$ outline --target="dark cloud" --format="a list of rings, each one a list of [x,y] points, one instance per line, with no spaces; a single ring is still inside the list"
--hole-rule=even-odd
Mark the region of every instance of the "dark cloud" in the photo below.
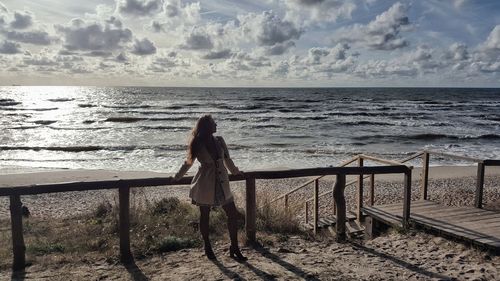
[[[128,59],[124,53],[121,53],[117,56],[116,56],[115,60],[119,62],[127,62],[128,60]]]
[[[176,0],[171,0],[166,2],[164,7],[166,16],[169,17],[174,17],[180,14],[180,2]]]
[[[223,59],[231,57],[232,53],[230,49],[223,49],[225,50],[216,51],[212,51],[202,56],[202,59],[214,60],[217,59]]]
[[[309,64],[316,65],[321,64],[321,60],[322,58],[327,56],[330,54],[330,50],[326,48],[312,47],[314,48],[309,49],[308,52],[308,62]]]
[[[33,22],[33,18],[30,12],[24,12],[24,13],[16,11],[14,14],[14,19],[10,24],[11,27],[15,29],[24,29],[29,27],[32,26]]]
[[[156,53],[157,48],[155,46],[153,42],[146,38],[145,38],[141,40],[136,39],[134,44],[133,47],[132,53],[136,54],[137,55],[150,55]]]
[[[5,40],[1,43],[0,44],[0,53],[3,54],[16,54],[21,53],[20,45],[19,44],[15,42],[12,42]]]
[[[7,39],[14,41],[38,45],[50,45],[55,39],[56,38],[50,36],[47,32],[41,30],[29,31],[22,32],[12,30],[14,31],[10,31],[4,32],[4,33]]]
[[[285,53],[286,51],[295,46],[295,43],[292,41],[288,41],[284,43],[278,43],[272,46],[268,47],[265,48],[265,54],[270,56],[281,55]]]
[[[63,35],[64,41],[64,47],[68,50],[72,51],[76,50],[87,51],[109,51],[123,48],[122,44],[131,41],[132,37],[131,29],[123,28],[121,21],[113,17],[112,17],[103,23],[94,22],[89,24],[81,19],[73,19],[70,24],[66,26],[57,25],[56,30]]]
[[[326,1],[324,0],[296,0],[294,1],[301,5],[311,6],[320,4]]]
[[[185,39],[184,41],[185,41],[181,46],[181,48],[192,50],[208,50],[213,48],[213,44],[212,40],[209,35],[204,32],[204,31],[197,29],[193,29]]]
[[[239,18],[243,32],[248,36],[256,41],[261,46],[272,46],[278,43],[282,43],[294,39],[299,39],[303,31],[295,26],[292,22],[282,20],[281,18],[272,12],[266,11],[259,15],[256,15],[252,13],[246,15]]]
[[[469,59],[470,55],[469,56],[468,48],[465,44],[459,43],[453,43],[449,48],[444,57],[446,59],[450,59],[456,61],[461,61]]]
[[[145,16],[154,14],[160,11],[162,7],[163,1],[161,0],[120,0],[117,4],[118,11],[123,14],[138,16]]]
[[[335,42],[348,42],[361,45],[376,50],[392,50],[408,46],[408,42],[400,36],[400,32],[406,27],[411,24],[407,15],[407,7],[399,2],[397,2],[389,9],[376,17],[377,18],[366,25],[357,24],[346,28],[341,29],[337,32],[337,36],[332,40]]]
[[[151,26],[154,32],[160,32],[164,31],[164,29],[162,23],[161,23],[157,21],[152,21],[151,24]]]

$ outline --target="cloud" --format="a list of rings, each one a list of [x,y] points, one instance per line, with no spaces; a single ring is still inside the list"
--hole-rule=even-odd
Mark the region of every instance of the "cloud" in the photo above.
[[[117,3],[117,8],[120,13],[128,15],[137,16],[146,16],[151,15],[157,13],[161,10],[163,2],[162,0],[119,0]]]
[[[216,51],[212,51],[202,56],[202,59],[212,60],[219,59],[225,59],[231,57],[232,53],[230,49],[222,49],[224,50]]]
[[[200,28],[195,28],[191,30],[191,32],[184,38],[184,42],[180,47],[184,49],[193,50],[207,50],[212,49],[214,45],[213,44],[211,37],[206,33],[206,31]]]
[[[261,14],[256,14],[250,13],[243,16],[239,16],[238,19],[241,24],[241,29],[244,35],[249,37],[248,38],[256,41],[259,46],[272,46],[278,43],[282,43],[289,40],[299,39],[303,32],[303,31],[295,26],[295,24],[289,21],[283,20],[277,16],[273,11],[266,11]]]
[[[132,37],[132,32],[129,28],[124,28],[119,20],[114,17],[111,17],[103,23],[97,22],[92,22],[88,23],[81,19],[74,19],[69,24],[64,26],[60,25],[56,25],[56,30],[63,35],[64,41],[64,47],[68,50],[72,51],[76,50],[85,51],[108,51],[122,49],[124,43],[131,41]]]
[[[377,18],[366,25],[356,24],[349,27],[339,29],[333,41],[336,42],[344,42],[356,44],[377,50],[392,50],[402,48],[408,46],[408,41],[400,36],[400,32],[411,25],[407,13],[407,7],[399,2],[397,2],[386,11],[376,17]]]
[[[357,7],[356,4],[349,0],[289,0],[284,2],[286,6],[286,19],[299,24],[309,25],[315,23],[322,23],[335,22],[340,18],[345,18],[350,19],[353,12]]]
[[[465,44],[461,43],[453,43],[445,53],[444,57],[445,59],[449,59],[455,61],[461,61],[469,59],[470,55],[469,56],[468,48]]]
[[[51,36],[46,32],[42,30],[35,30],[33,31],[27,31],[23,32],[17,31],[7,31],[4,33],[7,39],[14,41],[25,43],[27,43],[37,45],[50,45],[54,40],[55,42],[56,38],[52,36]]]
[[[483,47],[483,49],[490,51],[500,51],[500,25],[496,25],[493,29],[489,35],[487,39],[484,43],[482,47]]]
[[[266,55],[274,56],[283,54],[288,50],[293,47],[295,47],[295,43],[292,41],[286,41],[288,42],[281,43],[277,43],[272,46],[268,47],[265,47],[264,51]]]
[[[15,29],[24,29],[29,27],[32,26],[33,22],[33,18],[30,12],[25,11],[24,13],[16,11],[15,13],[14,11],[14,19],[10,24],[11,27]]]
[[[340,60],[344,60],[348,57],[346,52],[351,48],[348,44],[344,44],[339,43],[335,47],[331,48],[313,47],[308,50],[308,54],[304,61],[305,65],[319,65],[325,62],[330,63],[335,62]]]
[[[147,70],[156,73],[169,72],[173,69],[177,67],[181,67],[184,69],[191,65],[189,61],[179,57],[175,53],[175,55],[171,52],[166,53],[162,52],[162,53],[155,57],[154,59],[148,67]]]
[[[21,53],[20,45],[17,43],[5,40],[1,43],[0,44],[0,53],[3,54],[14,54]]]
[[[485,41],[479,45],[475,54],[473,58],[474,62],[472,66],[482,72],[488,73],[495,72],[500,72],[499,64],[500,58],[500,25],[496,25],[492,30]]]
[[[146,38],[141,39],[143,40],[138,40],[136,39],[134,44],[133,47],[132,53],[133,53],[137,55],[150,55],[156,53],[157,48],[155,46],[153,42]]]
[[[182,4],[180,0],[167,0],[164,4],[163,9],[163,13],[160,13],[157,17],[152,20],[150,25],[152,30],[155,32],[168,32],[174,30],[181,30],[183,31],[188,28],[191,28],[201,22],[201,6],[199,2],[190,3]]]

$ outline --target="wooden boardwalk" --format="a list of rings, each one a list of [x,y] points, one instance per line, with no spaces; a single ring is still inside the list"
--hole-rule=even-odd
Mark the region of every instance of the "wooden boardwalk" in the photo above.
[[[500,213],[472,207],[455,207],[443,206],[430,200],[411,201],[410,221],[419,226],[429,228],[448,236],[463,240],[492,249],[496,251],[500,251]],[[374,206],[363,206],[363,212],[376,220],[392,225],[401,226],[403,210],[403,203]]]

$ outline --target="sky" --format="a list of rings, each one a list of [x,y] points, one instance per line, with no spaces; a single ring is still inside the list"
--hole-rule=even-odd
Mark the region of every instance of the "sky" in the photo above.
[[[208,0],[199,1],[169,0],[92,0],[80,1],[58,0],[0,0],[0,85],[85,85],[110,86],[303,87],[500,87],[500,0],[412,0],[403,1],[367,0]]]

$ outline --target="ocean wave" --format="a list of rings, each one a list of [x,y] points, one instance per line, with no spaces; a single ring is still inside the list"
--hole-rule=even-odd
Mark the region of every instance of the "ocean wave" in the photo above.
[[[70,130],[68,131],[74,130],[76,131],[87,130],[91,131],[96,130],[115,129],[112,127],[64,127],[48,126],[48,128],[55,130]]]
[[[371,121],[361,120],[363,121],[347,121],[338,123],[341,125],[348,126],[394,126],[394,124],[385,122]]]
[[[186,130],[191,130],[191,127],[183,126],[139,126],[139,128],[146,130],[170,130],[177,131]]]
[[[12,106],[21,104],[21,102],[18,102],[12,99],[0,99],[0,106]]]
[[[107,122],[111,122],[128,123],[138,122],[140,121],[147,120],[147,118],[135,117],[110,117],[106,119],[103,121]]]
[[[42,126],[16,126],[12,127],[6,127],[6,129],[15,130],[19,130],[32,129],[39,128]]]
[[[45,108],[28,108],[10,107],[4,107],[0,109],[2,110],[9,111],[50,111],[59,109],[57,107]]]
[[[48,125],[58,122],[54,120],[35,120],[37,121],[33,121],[32,123],[42,125]]]
[[[78,104],[78,107],[85,108],[97,107],[95,106],[97,105],[92,104]]]
[[[72,101],[75,99],[73,98],[55,98],[51,99],[47,99],[48,101],[53,102],[65,102]]]
[[[150,108],[154,106],[148,105],[103,105],[102,107],[106,108],[121,109],[127,109],[132,108],[130,109],[137,108]]]
[[[397,140],[405,141],[412,140],[427,141],[431,141],[443,139],[456,140],[500,140],[500,135],[496,134],[486,134],[473,136],[469,135],[463,136],[452,135],[436,133],[423,133],[425,134],[402,135],[366,135],[362,136],[352,137],[352,139],[361,141],[368,140],[378,140],[383,139],[393,141],[399,141]]]

